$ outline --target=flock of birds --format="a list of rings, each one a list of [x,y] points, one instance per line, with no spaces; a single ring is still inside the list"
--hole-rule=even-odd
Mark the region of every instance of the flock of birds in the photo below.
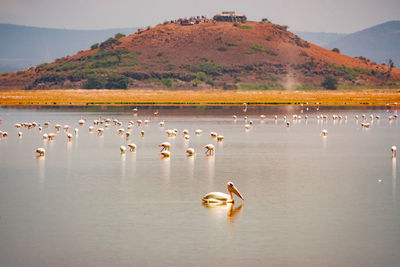
[[[93,126],[87,127],[90,133],[96,132],[100,136],[104,134],[105,128],[109,128],[112,124],[118,127],[117,132],[118,135],[125,135],[128,141],[131,135],[131,130],[135,124],[134,120],[127,123],[126,129],[122,128],[123,123],[117,119],[113,118],[108,118],[104,119],[100,118],[93,120]],[[233,193],[242,199],[244,198],[232,182],[227,182],[227,188],[228,194],[217,192],[213,192],[206,194],[201,200],[207,203],[234,203]],[[55,133],[42,133],[43,140],[54,140],[63,128],[68,142],[72,142],[73,138],[79,134],[79,128],[73,128],[73,136],[70,125],[54,124]],[[31,129],[36,128],[41,132],[50,128],[51,122],[47,121],[42,124],[35,122],[29,122],[15,123],[14,126],[18,129],[24,128]],[[362,114],[360,118],[357,114],[354,118],[357,122],[361,119],[361,127],[366,128],[370,128],[375,119],[380,121],[380,116]],[[161,149],[159,153],[162,157],[166,158],[170,157],[171,142],[163,142],[158,145]],[[126,153],[128,148],[133,153],[137,148],[136,143],[128,143],[127,147],[123,145],[119,147],[121,154]],[[216,147],[212,144],[207,144],[203,146],[206,155],[214,155]],[[244,129],[249,130],[254,123],[247,115],[243,117],[245,122]],[[223,142],[225,137],[215,132],[210,132],[210,136],[218,142]],[[175,137],[179,133],[178,129],[168,129],[164,131],[168,137]],[[38,157],[45,157],[46,151],[42,146],[34,150]],[[331,117],[333,121],[348,120],[347,116],[333,114]],[[330,116],[322,114],[315,117],[319,121],[328,121]],[[151,122],[148,120],[136,120],[136,126],[147,125]],[[291,123],[286,115],[282,117],[285,127],[290,127]],[[182,132],[184,140],[189,140],[190,138],[188,129],[184,129]],[[303,119],[301,115],[296,114],[292,116],[292,122],[297,122]],[[194,148],[187,148],[186,153],[188,157],[194,156],[195,152]],[[88,121],[82,117],[77,122],[79,126],[84,126]],[[396,157],[397,147],[392,145],[391,150],[393,159]],[[8,132],[0,130],[0,138],[8,138]],[[398,114],[388,116],[389,123],[398,118]],[[201,135],[203,131],[200,128],[194,131],[195,135]],[[328,135],[328,131],[324,128],[320,134],[325,137]],[[166,123],[164,120],[158,123],[160,127],[165,127]],[[247,104],[243,104],[243,111],[247,113]],[[268,117],[265,115],[260,115],[260,120],[264,120]],[[17,134],[19,138],[22,138],[23,134],[20,130]],[[143,138],[145,135],[145,131],[141,129],[140,133]],[[308,115],[305,115],[303,120],[309,120]],[[277,122],[278,116],[276,115],[272,118]],[[233,115],[234,120],[238,119],[238,115]],[[138,109],[136,107],[132,112],[137,113]],[[158,116],[158,111],[155,111],[154,116]],[[306,111],[310,110],[307,106]]]

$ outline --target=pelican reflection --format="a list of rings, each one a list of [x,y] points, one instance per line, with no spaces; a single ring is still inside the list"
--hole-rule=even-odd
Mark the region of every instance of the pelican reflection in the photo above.
[[[232,224],[239,217],[244,206],[243,203],[238,206],[235,206],[234,203],[223,203],[225,204],[219,203],[202,203],[203,206],[210,210],[210,211],[213,215],[214,216],[218,217],[225,216],[225,213],[226,214],[228,221],[228,223]]]

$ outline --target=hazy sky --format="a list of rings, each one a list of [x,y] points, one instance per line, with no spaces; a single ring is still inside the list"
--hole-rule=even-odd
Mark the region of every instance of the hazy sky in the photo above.
[[[195,1],[187,0],[79,0],[0,0],[0,22],[43,27],[77,29],[98,29],[122,27],[138,27],[158,24],[166,20],[187,16],[200,15],[212,16],[222,11],[231,10],[246,14],[249,20],[259,20],[265,16],[275,23],[289,25],[291,30],[338,32],[349,33],[391,20],[400,20],[400,0],[278,0],[274,1],[266,0],[201,0]]]

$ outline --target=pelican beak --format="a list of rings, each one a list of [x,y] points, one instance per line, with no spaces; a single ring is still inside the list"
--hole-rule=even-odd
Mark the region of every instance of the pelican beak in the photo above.
[[[234,193],[243,200],[244,200],[243,196],[241,194],[235,186],[232,186],[231,189],[233,193]]]

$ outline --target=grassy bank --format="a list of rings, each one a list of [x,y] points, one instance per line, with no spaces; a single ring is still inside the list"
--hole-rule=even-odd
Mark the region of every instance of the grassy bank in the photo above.
[[[30,91],[26,90],[14,90],[0,91],[0,105],[142,105],[162,104],[169,105],[175,105],[179,104],[186,105],[241,104],[245,102],[252,104],[294,104],[305,103],[314,104],[318,103],[326,105],[385,105],[388,103],[400,102],[400,89],[376,89],[354,90],[338,90],[334,91],[322,90],[270,90],[266,91],[262,90],[222,90],[218,89],[210,90],[165,90],[139,89],[137,90],[34,90]]]

